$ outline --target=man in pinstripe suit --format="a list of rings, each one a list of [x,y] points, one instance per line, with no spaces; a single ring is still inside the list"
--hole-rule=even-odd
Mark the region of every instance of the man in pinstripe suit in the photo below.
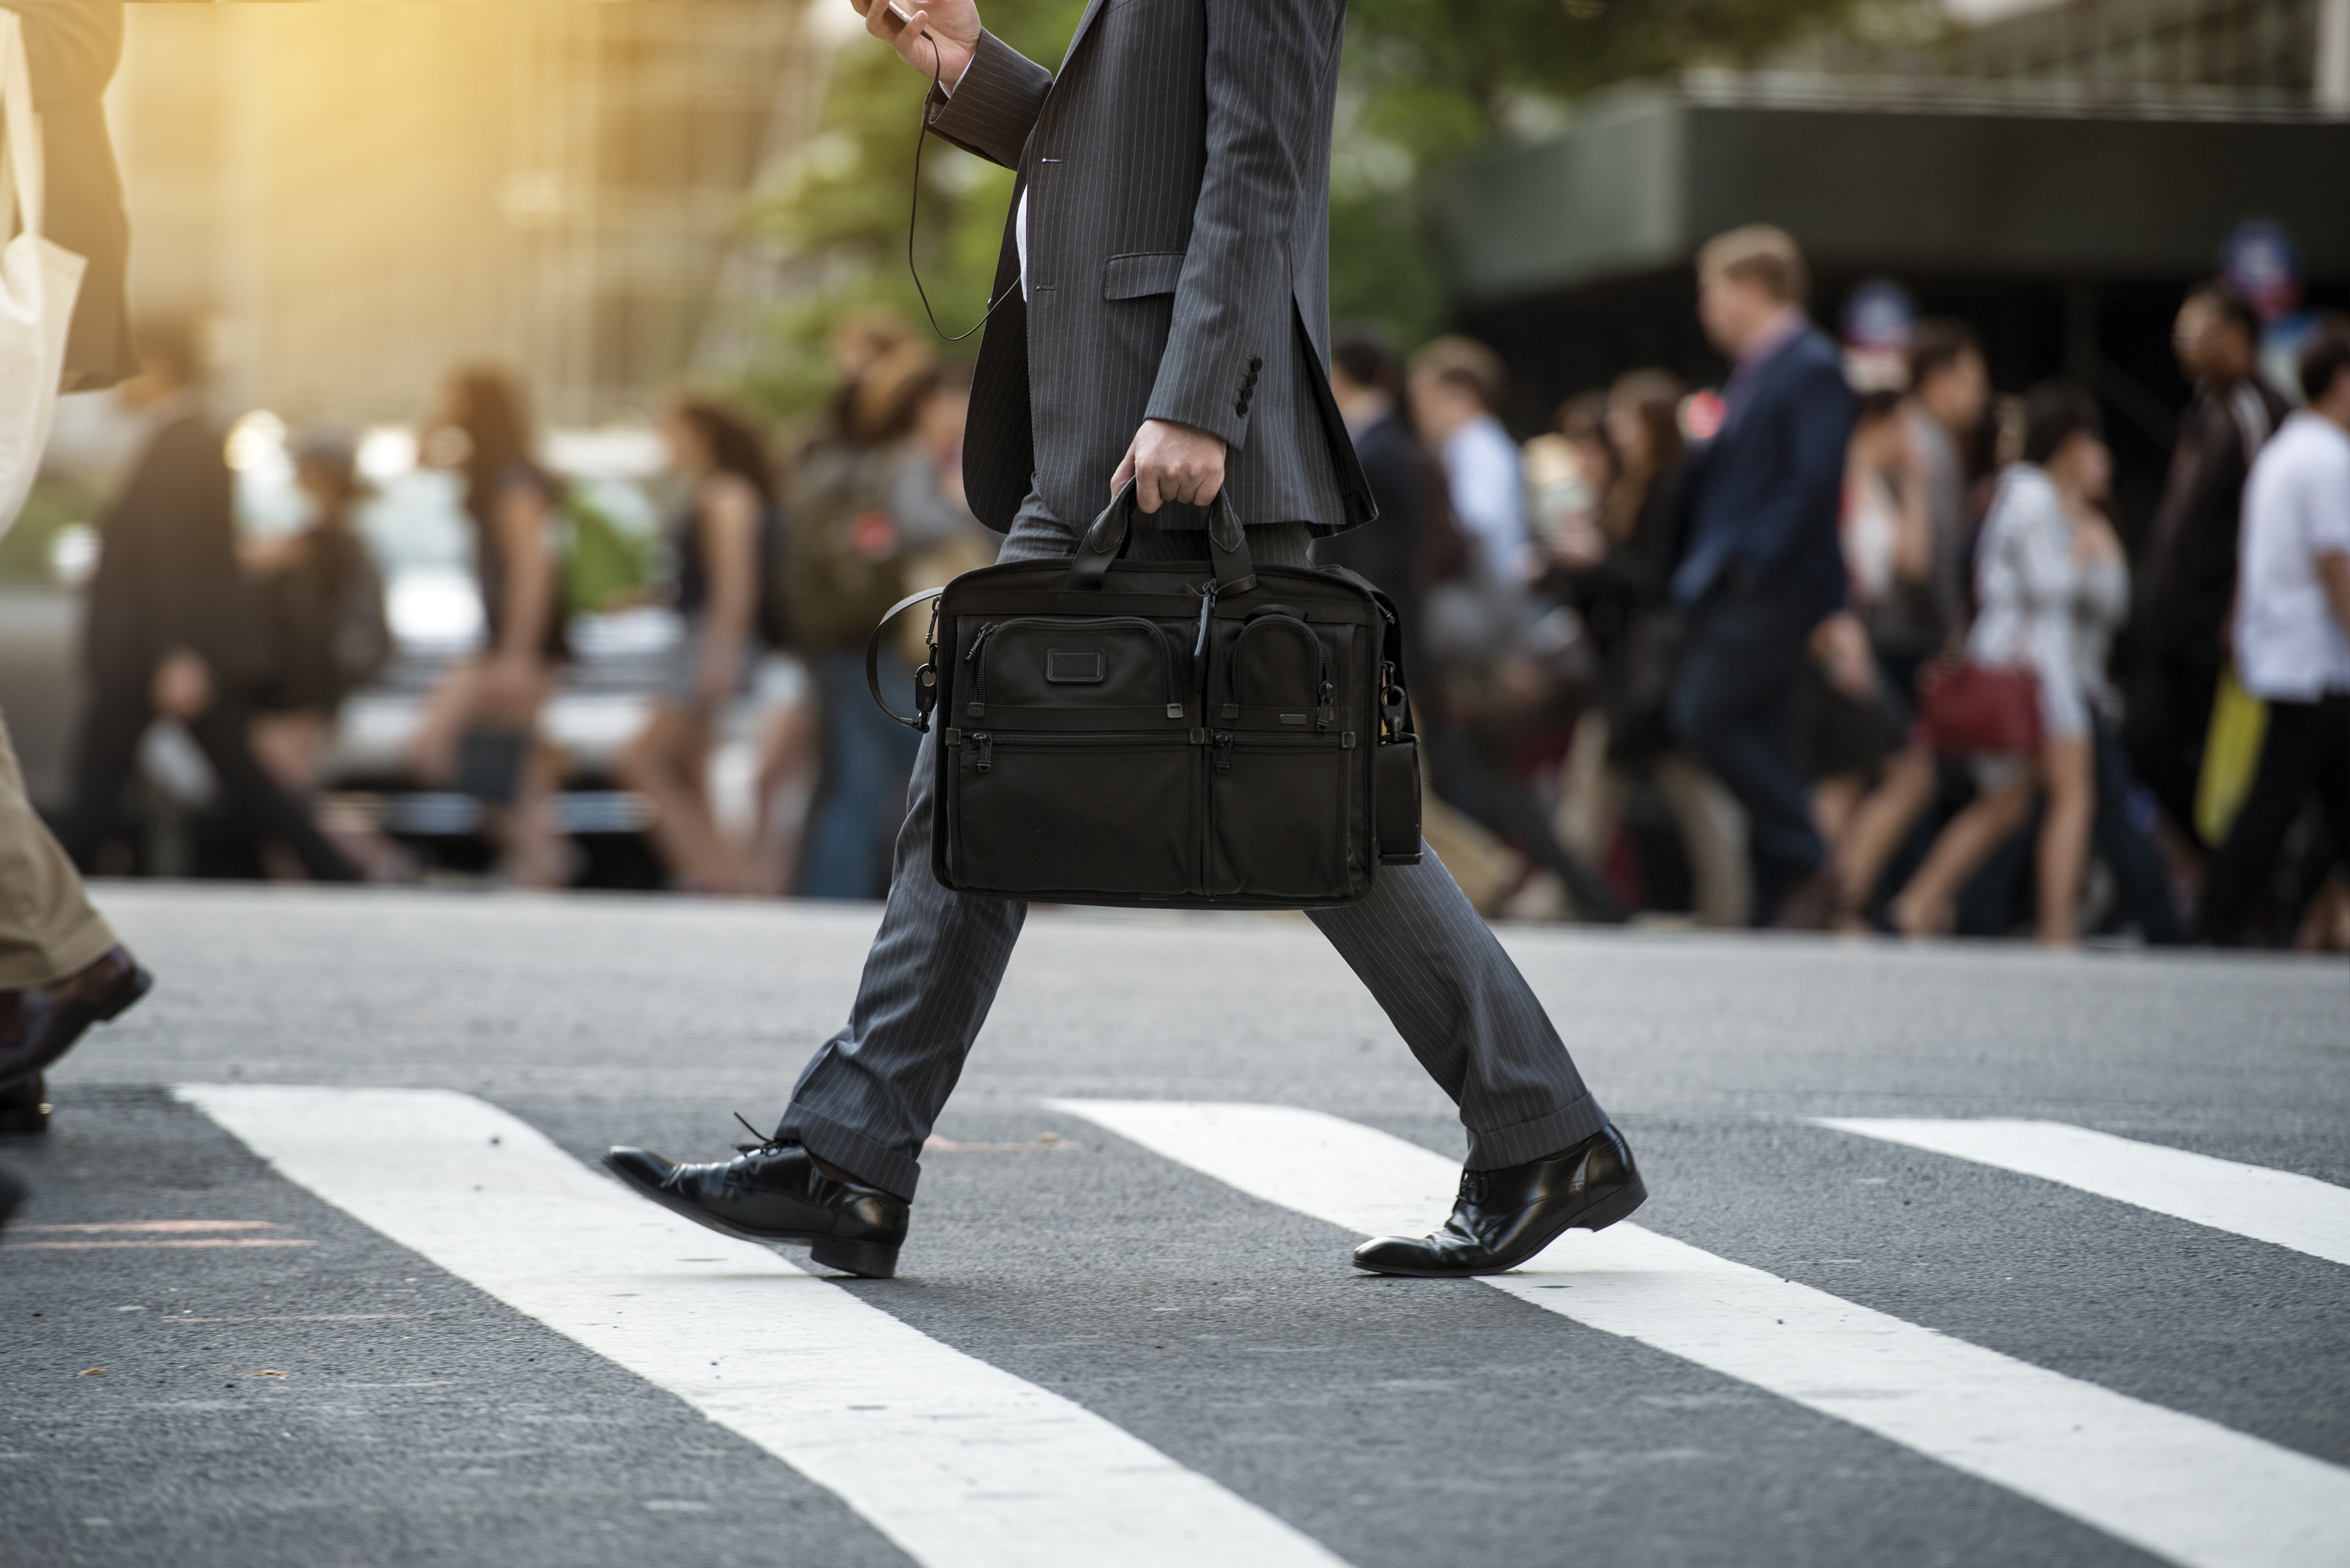
[[[1135,532],[1140,558],[1205,559],[1205,504],[1228,487],[1257,559],[1306,565],[1311,539],[1366,522],[1375,512],[1326,381],[1327,169],[1345,0],[1093,0],[1056,75],[985,33],[972,0],[939,0],[909,18],[873,0],[866,26],[932,81],[930,129],[1019,174],[965,438],[965,490],[980,519],[1006,534],[1003,560],[1072,555],[1079,529],[1130,477],[1158,527]],[[638,1148],[614,1148],[606,1165],[649,1198],[729,1235],[812,1245],[816,1262],[865,1275],[893,1273],[919,1173],[916,1158],[985,1017],[1025,916],[1025,905],[943,890],[931,873],[930,736],[917,764],[889,904],[847,1025],[809,1061],[775,1136],[731,1162],[681,1166]],[[1366,901],[1310,916],[1370,989],[1417,1056],[1458,1105],[1471,1142],[1459,1204],[1438,1233],[1365,1242],[1355,1264],[1379,1272],[1457,1276],[1513,1268],[1570,1227],[1599,1228],[1632,1211],[1646,1196],[1635,1165],[1523,979],[1432,854],[1416,867],[1383,867]]]

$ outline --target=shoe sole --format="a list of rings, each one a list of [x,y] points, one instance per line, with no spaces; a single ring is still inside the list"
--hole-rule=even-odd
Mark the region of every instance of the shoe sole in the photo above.
[[[1550,1245],[1568,1230],[1578,1229],[1597,1232],[1627,1218],[1645,1203],[1647,1194],[1644,1182],[1636,1172],[1625,1188],[1576,1213],[1514,1260],[1470,1270],[1427,1270],[1402,1268],[1369,1268],[1358,1262],[1355,1266],[1365,1273],[1396,1277],[1437,1278],[1471,1278],[1511,1272]]]
[[[738,1240],[766,1246],[791,1245],[809,1247],[812,1260],[826,1267],[861,1277],[894,1279],[899,1248],[880,1243],[850,1241],[812,1232],[761,1232],[727,1222],[658,1187],[646,1184],[637,1175],[608,1156],[599,1163],[634,1192],[703,1227]]]

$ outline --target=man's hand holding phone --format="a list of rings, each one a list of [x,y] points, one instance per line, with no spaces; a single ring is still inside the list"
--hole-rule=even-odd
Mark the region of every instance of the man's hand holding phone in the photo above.
[[[904,61],[926,77],[935,77],[951,89],[961,78],[974,52],[983,29],[974,0],[933,0],[920,8],[913,8],[913,0],[849,0],[864,18],[868,34],[891,46]]]

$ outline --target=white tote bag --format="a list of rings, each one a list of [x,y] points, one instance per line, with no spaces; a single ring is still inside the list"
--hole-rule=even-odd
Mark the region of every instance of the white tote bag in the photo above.
[[[5,161],[0,165],[0,233],[14,233],[0,253],[0,535],[14,523],[35,481],[49,433],[62,379],[68,329],[86,266],[86,260],[47,240],[44,234],[46,170],[39,119],[35,110],[21,17],[12,10],[0,9],[0,110],[5,110]]]

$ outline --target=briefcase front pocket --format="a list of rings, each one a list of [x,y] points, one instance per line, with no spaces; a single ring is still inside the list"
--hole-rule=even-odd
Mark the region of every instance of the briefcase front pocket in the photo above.
[[[1183,720],[1190,682],[1190,660],[1163,628],[1147,618],[1130,616],[1076,618],[1030,616],[987,623],[979,629],[965,658],[971,670],[968,693],[959,717],[972,728],[1049,728],[1061,722],[1078,722],[1087,729],[1139,728]]]
[[[1215,893],[1272,898],[1326,899],[1351,889],[1364,871],[1349,850],[1356,838],[1353,734],[1293,734],[1222,732],[1213,738],[1210,793],[1211,888]]]
[[[1138,898],[1175,898],[1194,890],[1201,820],[1199,751],[1185,733],[1066,733],[965,730],[956,734],[951,839],[956,884],[1016,894],[1086,893]]]

